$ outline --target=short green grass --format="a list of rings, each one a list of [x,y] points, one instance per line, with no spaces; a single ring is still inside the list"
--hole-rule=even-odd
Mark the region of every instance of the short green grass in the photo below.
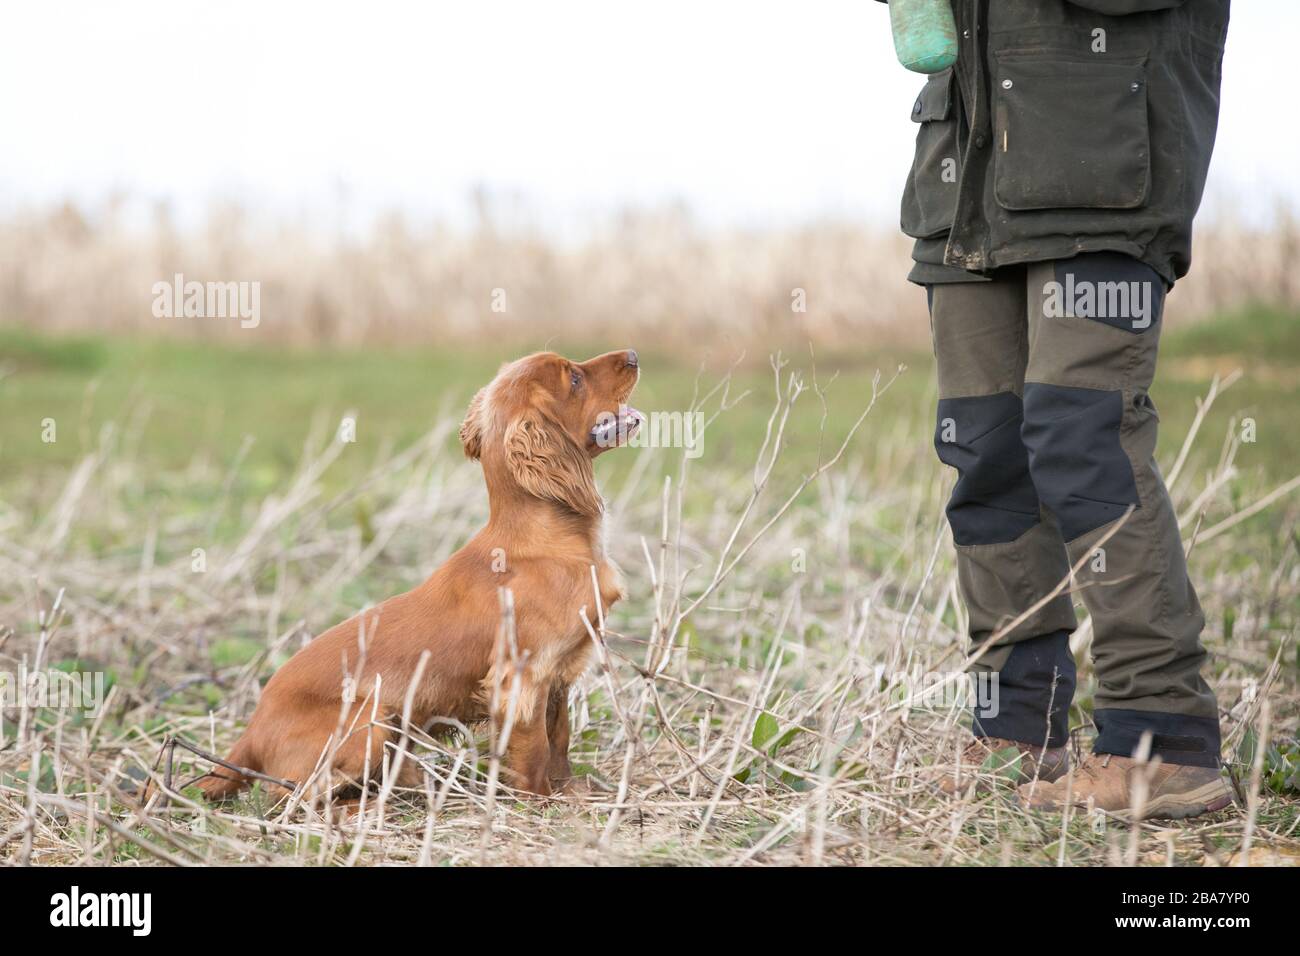
[[[195,455],[212,455],[219,466],[234,463],[246,439],[251,439],[243,474],[258,486],[272,487],[294,469],[310,424],[317,419],[332,426],[346,413],[357,414],[357,443],[327,478],[344,484],[367,467],[381,448],[409,444],[439,418],[460,412],[501,362],[527,350],[414,348],[405,350],[283,351],[164,340],[130,341],[108,338],[49,338],[0,324],[0,493],[16,479],[62,470],[96,448],[108,422],[127,432],[119,437],[160,470],[184,467]],[[1162,416],[1161,460],[1175,453],[1212,374],[1240,367],[1246,375],[1217,403],[1203,429],[1214,441],[1202,445],[1211,456],[1232,419],[1255,418],[1257,440],[1239,451],[1238,468],[1276,482],[1292,477],[1300,460],[1300,417],[1292,413],[1300,387],[1300,317],[1261,309],[1173,331],[1166,336],[1162,366],[1153,394]],[[547,344],[575,358],[623,345],[639,346],[645,371],[633,403],[645,411],[687,408],[696,387],[708,388],[736,360],[733,395],[750,388],[761,396],[741,401],[709,439],[708,460],[714,464],[751,460],[766,427],[771,374],[767,354],[718,353],[700,357],[656,353],[651,344],[612,342]],[[891,379],[900,365],[908,366],[881,400],[875,420],[901,420],[929,431],[934,398],[933,359],[927,350],[864,351],[817,357],[818,377],[827,390],[828,438],[838,439],[870,398],[874,374]],[[793,461],[815,451],[821,406],[815,396],[801,402],[791,423]],[[793,346],[793,361],[806,369],[812,364],[806,347]],[[55,421],[57,442],[43,442],[45,420]]]

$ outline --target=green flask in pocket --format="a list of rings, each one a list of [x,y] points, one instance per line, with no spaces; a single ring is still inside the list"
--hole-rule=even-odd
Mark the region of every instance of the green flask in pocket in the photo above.
[[[901,64],[908,70],[928,74],[937,73],[952,66],[957,60],[958,49],[955,23],[949,0],[889,0],[890,19],[896,53]]]

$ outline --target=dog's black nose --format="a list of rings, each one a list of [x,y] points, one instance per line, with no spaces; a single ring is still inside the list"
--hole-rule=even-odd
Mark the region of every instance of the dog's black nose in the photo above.
[[[634,368],[638,367],[639,361],[637,353],[634,349],[628,349],[626,355],[626,366]]]

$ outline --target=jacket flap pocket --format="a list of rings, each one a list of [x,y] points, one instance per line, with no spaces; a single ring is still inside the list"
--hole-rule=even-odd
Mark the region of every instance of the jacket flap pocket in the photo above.
[[[912,122],[920,123],[947,119],[950,111],[950,96],[952,69],[950,68],[930,77],[914,103],[911,115]]]
[[[1150,148],[1145,58],[1082,58],[1062,50],[1029,52],[1003,51],[997,54],[993,70],[995,161],[995,196],[1002,208],[1015,211],[1070,208],[1131,209],[1145,204],[1150,190]]]

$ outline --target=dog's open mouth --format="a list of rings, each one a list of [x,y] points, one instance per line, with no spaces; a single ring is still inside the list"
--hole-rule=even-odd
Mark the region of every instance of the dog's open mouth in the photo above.
[[[590,432],[590,441],[599,448],[610,448],[625,445],[636,433],[644,422],[644,414],[628,405],[620,405],[617,413],[603,412]]]

